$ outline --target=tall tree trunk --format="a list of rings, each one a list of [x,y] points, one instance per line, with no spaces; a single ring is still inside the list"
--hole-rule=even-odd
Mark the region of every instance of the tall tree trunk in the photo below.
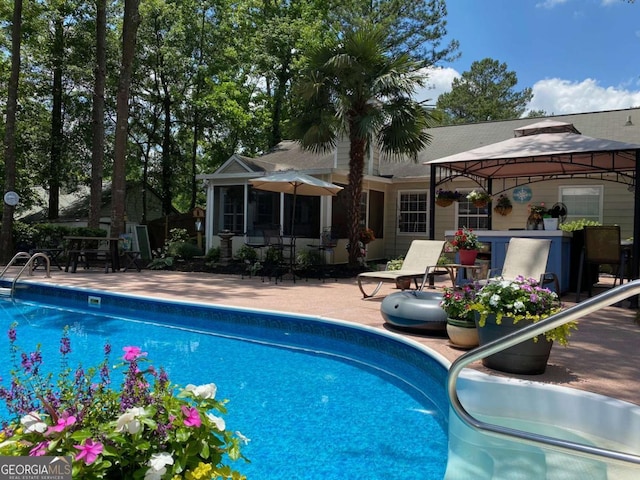
[[[194,120],[191,159],[191,196],[190,209],[193,210],[195,208],[197,199],[197,185],[196,181],[197,169],[197,156],[199,140],[202,128],[201,123],[201,110],[199,106],[200,98],[203,86],[203,76],[201,70],[203,65],[204,35],[204,31],[206,19],[206,10],[203,6],[201,14],[199,46],[198,63],[198,68],[196,78],[196,88],[194,98]]]
[[[125,232],[126,171],[126,155],[128,136],[129,94],[135,54],[137,31],[140,22],[139,9],[139,0],[125,0],[124,7],[123,37],[122,44],[122,60],[118,85],[116,109],[117,114],[115,138],[112,192],[111,235],[116,236]]]
[[[164,215],[170,215],[172,204],[172,181],[173,167],[172,163],[171,114],[171,99],[169,90],[163,78],[163,85],[164,95],[163,104],[164,122],[162,148],[162,171],[161,175],[162,189],[162,209]]]
[[[4,192],[13,191],[16,185],[16,163],[15,142],[16,116],[18,92],[20,69],[21,28],[22,0],[14,0],[14,6],[12,26],[11,71],[8,88],[4,145],[5,151]],[[3,203],[2,225],[0,233],[0,255],[2,262],[6,264],[13,255],[13,245],[12,236],[14,207]]]
[[[96,0],[97,11],[96,16],[96,62],[93,98],[92,121],[92,138],[91,183],[90,205],[88,225],[91,228],[99,228],[102,199],[102,181],[104,165],[104,99],[106,68],[106,0]]]
[[[362,184],[364,169],[364,161],[366,146],[366,139],[361,137],[356,131],[355,127],[352,123],[350,126],[350,142],[348,183],[349,187],[349,202],[347,216],[348,221],[349,251],[349,263],[352,267],[358,264],[359,250],[360,212],[360,207],[362,192]]]
[[[269,143],[269,148],[272,148],[282,141],[282,129],[281,129],[283,105],[285,100],[287,88],[287,82],[290,80],[291,76],[289,68],[291,58],[289,54],[277,74],[278,82],[274,95],[272,117],[272,125]]]
[[[60,12],[56,12],[54,31],[54,39],[52,55],[53,65],[52,103],[51,124],[51,146],[50,155],[48,219],[53,220],[59,218],[59,200],[62,170],[63,121],[62,114],[62,80],[64,60],[64,30],[62,17]]]

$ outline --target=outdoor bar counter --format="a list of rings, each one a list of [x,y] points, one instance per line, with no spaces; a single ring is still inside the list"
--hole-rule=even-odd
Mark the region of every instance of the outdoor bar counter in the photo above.
[[[500,270],[503,265],[509,240],[513,237],[551,239],[551,246],[546,271],[557,275],[559,280],[561,293],[569,291],[571,268],[571,245],[572,233],[559,230],[508,230],[504,231],[492,230],[474,230],[480,241],[490,247],[490,270]],[[452,239],[455,233],[454,229],[445,232],[446,239]]]

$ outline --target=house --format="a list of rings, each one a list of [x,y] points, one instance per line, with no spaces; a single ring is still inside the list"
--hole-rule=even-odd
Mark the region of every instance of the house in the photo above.
[[[87,226],[90,204],[90,187],[83,187],[72,193],[62,193],[60,197],[60,206],[59,217],[53,221],[47,220],[47,208],[35,207],[26,211],[18,211],[16,218],[26,223],[55,223],[70,226],[83,227]],[[125,202],[126,221],[128,225],[144,224],[162,216],[162,205],[160,196],[148,185],[143,189],[142,182],[127,182]],[[111,189],[108,185],[103,188],[100,215],[100,224],[102,229],[109,230],[111,219]],[[35,192],[40,199],[40,204],[46,204],[48,197],[48,192],[42,188]],[[177,210],[173,210],[172,214],[178,214]]]
[[[633,236],[635,174],[605,173],[551,177],[532,177],[489,180],[490,192],[495,196],[503,194],[512,200],[513,208],[508,216],[497,215],[487,208],[476,208],[465,200],[448,207],[436,207],[430,216],[430,199],[434,189],[458,190],[463,193],[486,188],[488,183],[463,176],[437,174],[438,178],[431,179],[431,167],[427,162],[513,138],[514,131],[545,119],[572,124],[582,135],[631,144],[640,144],[640,108],[491,122],[431,128],[432,143],[420,153],[417,162],[391,162],[384,160],[375,148],[370,148],[363,182],[362,219],[375,232],[376,240],[368,244],[367,259],[393,258],[404,254],[413,239],[429,238],[431,224],[435,238],[444,238],[446,232],[464,225],[479,230],[486,229],[505,230],[526,228],[530,205],[551,206],[559,202],[568,205],[567,220],[586,218],[609,224],[620,224],[623,238]],[[347,186],[348,164],[348,143],[340,143],[335,150],[323,155],[303,151],[294,141],[283,141],[270,152],[256,159],[235,154],[213,173],[200,175],[207,189],[206,247],[219,245],[217,234],[223,230],[231,230],[240,241],[233,244],[235,250],[251,237],[260,235],[260,228],[266,225],[281,226],[284,235],[289,235],[291,196],[258,191],[251,188],[249,179],[286,169],[298,170],[341,186]],[[296,247],[302,249],[318,244],[322,231],[331,226],[339,238],[333,259],[337,263],[346,262],[346,191],[334,197],[299,197],[296,208]]]

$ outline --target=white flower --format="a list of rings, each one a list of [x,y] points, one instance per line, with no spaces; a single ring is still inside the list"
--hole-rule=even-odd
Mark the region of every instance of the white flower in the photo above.
[[[38,412],[31,412],[20,419],[20,423],[23,425],[25,433],[33,433],[31,432],[43,433],[48,429],[47,424],[43,422]]]
[[[238,437],[245,445],[249,443],[250,439],[242,434],[240,431],[236,431],[235,433]]]
[[[149,467],[159,470],[164,467],[168,465],[173,465],[174,461],[170,453],[164,452],[156,453],[152,454],[151,458],[148,463]]]
[[[499,305],[500,300],[500,296],[498,294],[494,294],[490,297],[489,302],[490,305],[495,307],[495,306]]]
[[[150,468],[145,472],[144,480],[161,480],[162,476],[166,473],[166,465],[173,465],[174,461],[171,455],[165,451],[161,453],[154,453],[151,457],[147,464]]]
[[[515,301],[513,305],[513,309],[516,311],[521,311],[525,310],[525,304],[521,301],[517,300],[519,301]]]
[[[196,386],[192,384],[187,385],[184,390],[188,392],[192,392],[197,397],[203,399],[211,399],[215,398],[216,393],[217,389],[216,384],[212,383]]]
[[[226,427],[226,424],[223,418],[217,417],[210,413],[206,413],[206,417],[214,424],[219,431],[224,431]]]
[[[146,413],[144,408],[138,407],[133,407],[128,409],[118,418],[117,423],[116,430],[120,432],[127,432],[132,434],[136,434],[141,430],[142,426],[141,422],[137,419],[140,417],[144,417]]]

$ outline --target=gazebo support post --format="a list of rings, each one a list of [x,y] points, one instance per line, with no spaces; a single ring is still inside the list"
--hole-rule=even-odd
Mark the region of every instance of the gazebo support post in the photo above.
[[[430,177],[429,200],[429,229],[428,233],[430,241],[435,239],[435,214],[436,180],[436,169],[435,165],[430,165]]]
[[[632,279],[638,279],[640,276],[640,264],[640,218],[639,220],[640,211],[640,150],[636,148],[635,154],[634,205],[634,214],[633,237],[632,254],[631,275]],[[630,300],[630,307],[633,309],[637,309],[639,305],[638,296],[633,296]]]

